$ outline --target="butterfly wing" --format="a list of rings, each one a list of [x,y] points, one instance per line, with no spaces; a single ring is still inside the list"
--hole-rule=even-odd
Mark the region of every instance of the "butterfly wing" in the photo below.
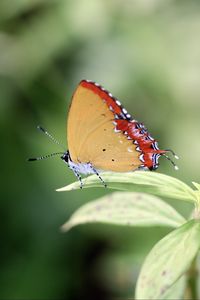
[[[73,96],[69,112],[67,126],[68,147],[72,161],[76,163],[84,163],[91,162],[96,169],[120,172],[127,172],[138,168],[141,164],[139,157],[140,153],[136,151],[136,147],[133,143],[133,140],[129,140],[123,133],[122,131],[117,131],[115,127],[115,113],[120,114],[120,107],[116,104],[116,100],[106,91],[98,85],[84,80],[79,85]]]

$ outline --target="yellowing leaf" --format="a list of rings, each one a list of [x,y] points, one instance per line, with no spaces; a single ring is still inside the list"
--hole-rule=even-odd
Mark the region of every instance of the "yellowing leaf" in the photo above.
[[[81,224],[95,222],[114,224],[132,226],[153,226],[157,225],[166,226],[177,227],[183,224],[185,220],[176,210],[166,203],[160,199],[154,196],[146,194],[141,193],[125,192],[115,192],[99,199],[88,203],[79,208],[72,216],[69,221],[62,226],[63,231],[69,230],[72,227]]]
[[[102,173],[102,177],[107,184],[108,188],[126,191],[143,192],[165,197],[177,199],[186,201],[196,203],[197,201],[196,193],[187,185],[181,181],[175,178],[160,173],[147,171],[137,171],[129,173]],[[91,175],[83,180],[84,188],[99,187],[104,187],[96,175]],[[80,183],[77,181],[69,185],[56,190],[58,191],[69,191],[80,188]]]
[[[197,254],[199,250],[200,244],[200,221],[193,220],[186,223],[166,236],[155,245],[147,257],[144,263],[141,271],[139,277],[136,288],[136,300],[143,299],[149,300],[156,299],[166,299],[165,296],[170,290],[180,277],[186,272],[194,258]]]
[[[174,285],[173,285],[163,294],[162,299],[167,300],[184,299],[184,294],[186,286],[186,275],[184,275],[176,281]]]

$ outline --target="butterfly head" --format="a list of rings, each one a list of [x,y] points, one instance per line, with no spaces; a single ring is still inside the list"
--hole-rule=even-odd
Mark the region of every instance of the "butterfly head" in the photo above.
[[[70,159],[69,151],[67,151],[64,153],[63,154],[61,157],[61,158],[64,162],[68,164],[68,163]]]

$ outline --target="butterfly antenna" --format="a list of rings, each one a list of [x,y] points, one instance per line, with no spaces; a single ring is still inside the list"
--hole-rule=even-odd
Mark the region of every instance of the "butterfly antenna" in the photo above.
[[[47,130],[42,127],[43,126],[38,125],[37,128],[39,130],[47,136],[55,143],[65,150],[66,150],[64,146],[57,141]]]
[[[175,169],[176,170],[180,169],[178,167],[170,157],[165,154],[161,155],[163,156],[168,160],[171,162]]]
[[[62,152],[57,152],[55,153],[54,153],[47,155],[34,158],[30,158],[26,160],[29,161],[34,161],[46,159],[50,158],[54,156],[60,155],[61,154],[65,154]]]
[[[166,152],[170,152],[176,159],[180,159],[179,158],[173,150],[169,149],[165,149]]]

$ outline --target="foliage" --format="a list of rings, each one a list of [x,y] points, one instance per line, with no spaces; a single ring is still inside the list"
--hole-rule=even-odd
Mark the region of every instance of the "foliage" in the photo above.
[[[125,191],[123,192],[115,192],[104,197],[86,204],[77,210],[71,217],[67,223],[62,226],[62,230],[66,231],[77,225],[94,222],[108,223],[129,226],[141,226],[146,227],[158,225],[163,226],[169,226],[177,228],[159,241],[150,252],[146,258],[141,270],[136,287],[136,299],[175,299],[182,298],[186,289],[187,272],[191,266],[200,249],[200,219],[194,219],[186,221],[176,210],[162,200],[155,196],[138,192],[149,192],[155,195],[183,200],[193,203],[195,210],[195,216],[199,215],[200,208],[199,195],[199,190],[193,190],[181,181],[169,176],[156,173],[138,171],[130,174],[103,174],[109,187]],[[84,180],[85,187],[91,187],[100,184],[97,176],[91,176]],[[76,182],[57,191],[69,191],[78,188],[79,183]],[[199,189],[199,184],[193,183],[196,188]],[[192,295],[198,291],[191,290]]]
[[[25,162],[28,157],[43,155],[58,151],[57,146],[50,143],[35,130],[38,124],[42,125],[60,141],[66,145],[66,117],[72,93],[80,80],[84,78],[93,80],[101,84],[120,100],[131,115],[146,126],[151,134],[158,142],[160,148],[171,148],[180,156],[179,167],[180,171],[175,173],[177,178],[190,185],[191,180],[199,183],[200,147],[199,133],[200,129],[199,113],[200,109],[200,38],[200,1],[154,0],[149,1],[143,0],[126,1],[120,0],[0,0],[0,116],[1,148],[1,197],[0,205],[2,233],[1,237],[0,276],[0,299],[38,300],[43,299],[96,299],[97,294],[104,299],[127,299],[132,297],[139,269],[146,255],[157,241],[170,232],[173,227],[159,226],[142,227],[136,226],[111,226],[95,224],[84,226],[77,226],[66,235],[57,230],[71,214],[84,204],[104,196],[109,192],[96,182],[94,187],[67,193],[56,193],[54,188],[66,185],[73,181],[73,174],[59,158],[31,164]],[[183,185],[179,191],[180,199],[169,203],[187,219],[190,214],[193,195],[190,188],[186,191],[190,202],[180,200],[184,197]],[[133,186],[132,192],[143,192],[153,196],[164,197],[160,194],[154,194],[157,188],[144,185],[137,186],[127,183],[127,187]],[[161,158],[159,172],[173,176],[175,172],[165,160]],[[175,289],[184,284],[184,278],[177,282]],[[123,184],[111,182],[113,188]],[[164,190],[164,186],[159,186],[159,190]],[[193,215],[198,218],[198,210]],[[109,179],[105,173],[104,179]]]

